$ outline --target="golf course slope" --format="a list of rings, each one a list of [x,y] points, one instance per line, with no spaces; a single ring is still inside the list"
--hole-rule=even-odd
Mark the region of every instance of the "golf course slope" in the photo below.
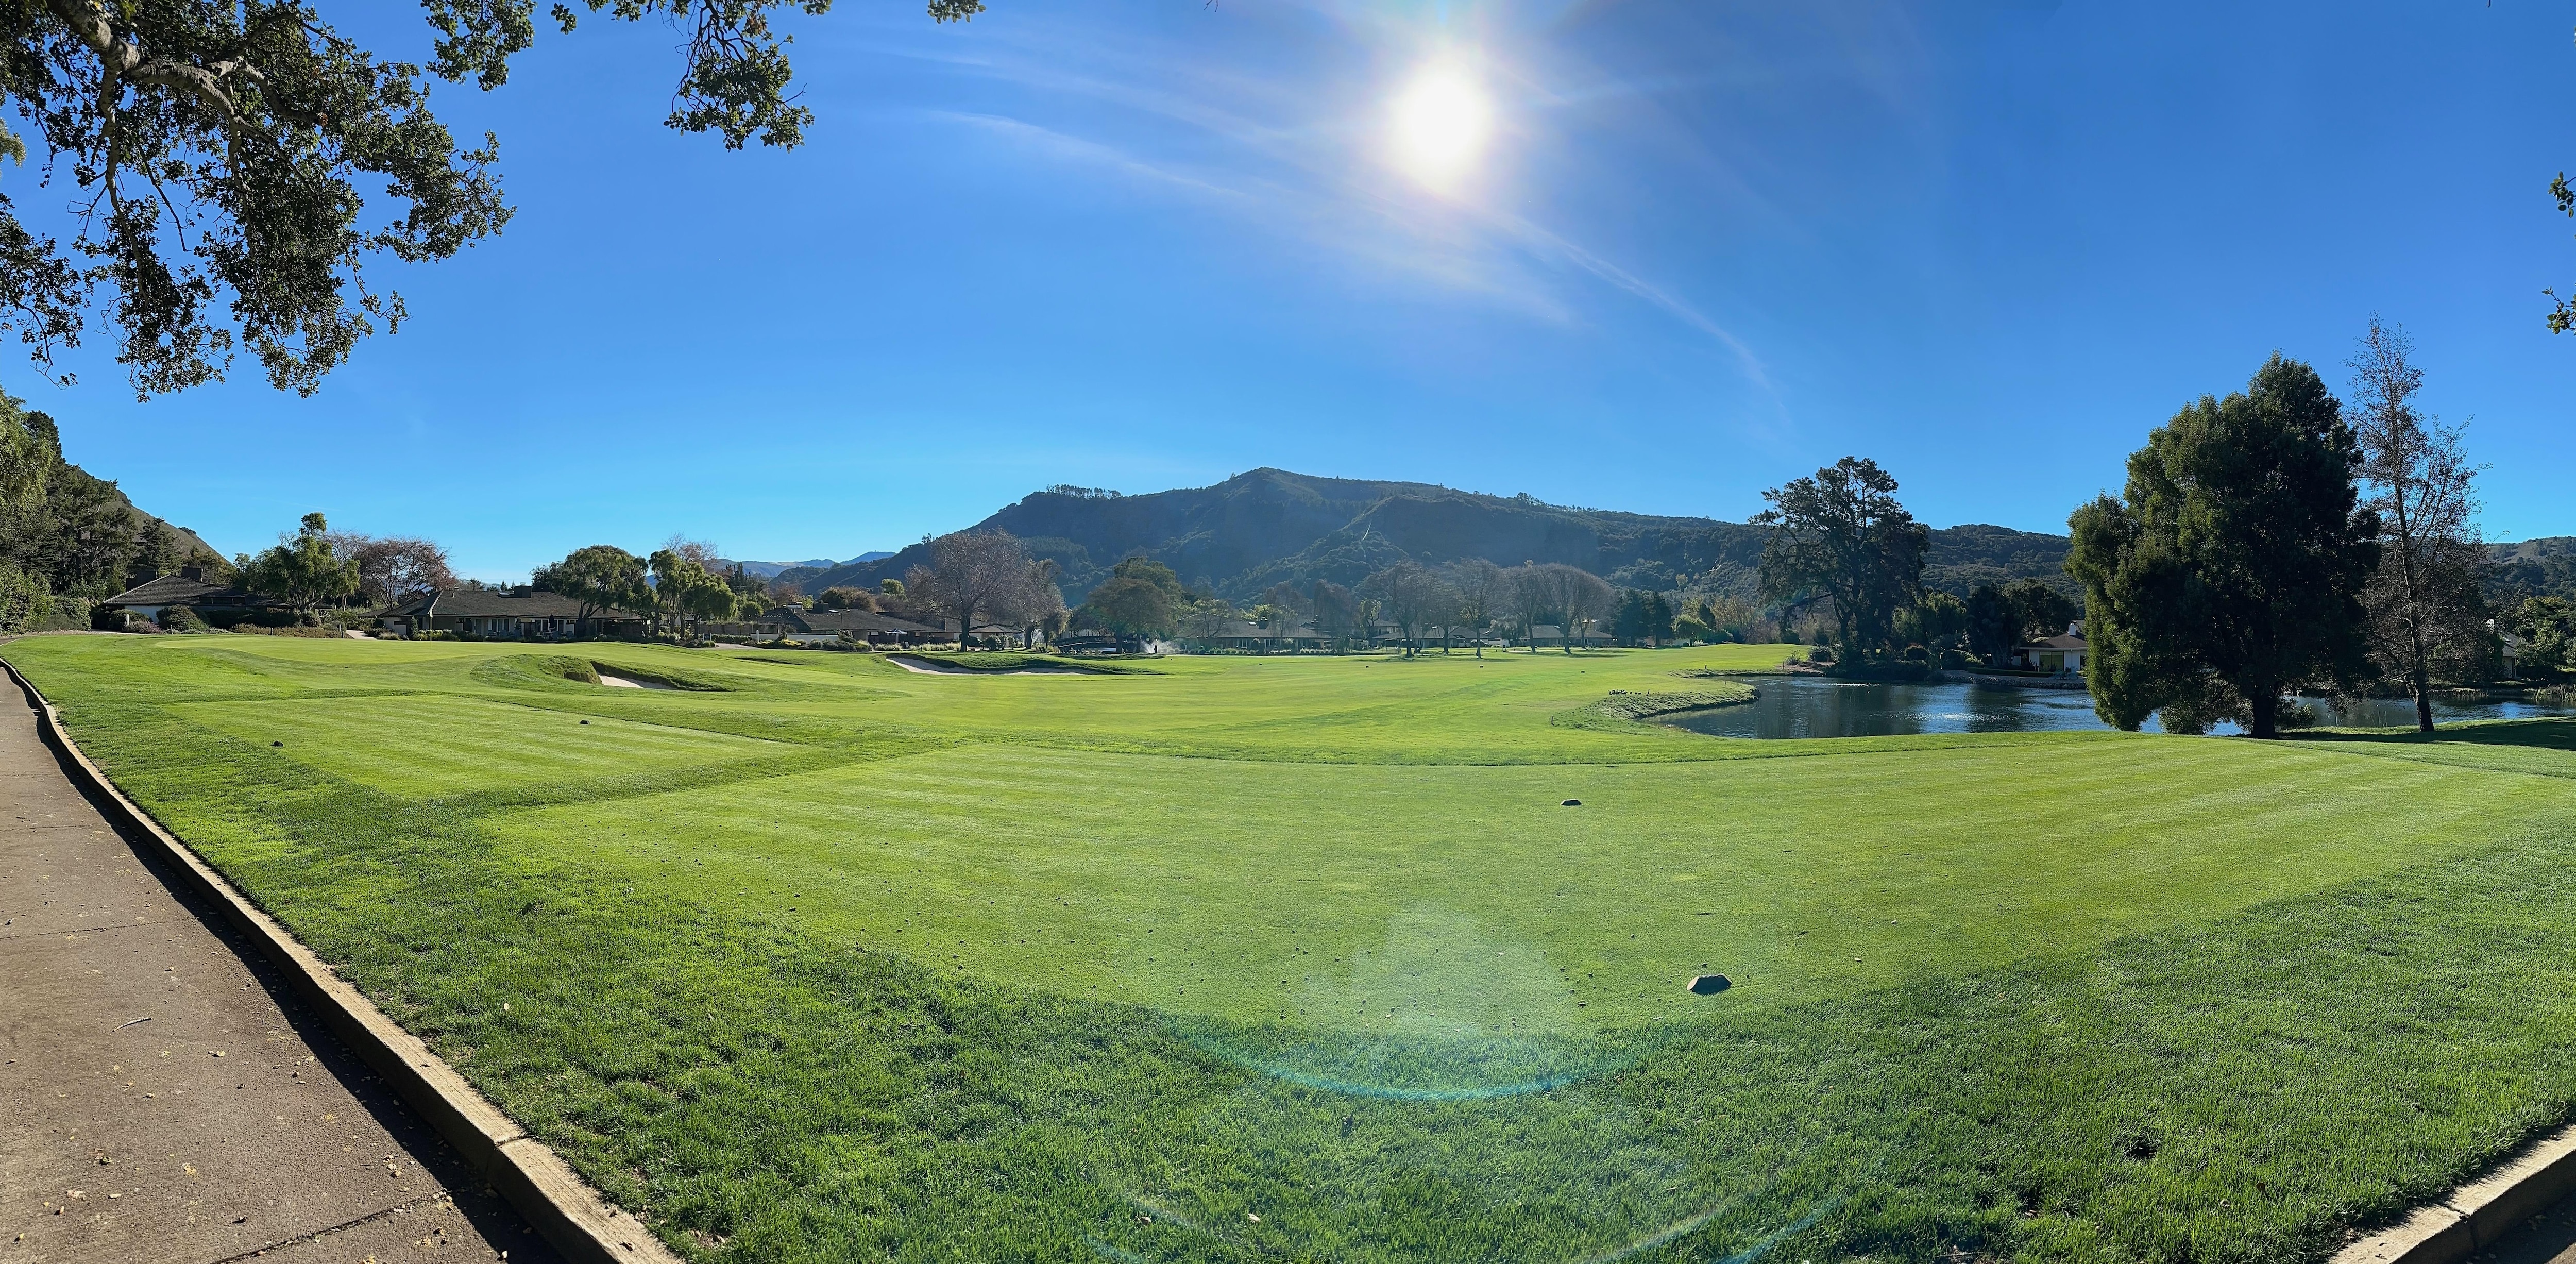
[[[922,674],[869,655],[199,636],[25,638],[4,648],[118,785],[601,1188],[692,1259],[739,1261],[1123,1261],[2316,1260],[2576,1114],[2576,722],[2493,723],[2418,738],[2329,732],[2282,742],[2080,733],[1737,742],[1624,719],[1612,696],[1738,692],[1695,671],[1771,667],[1786,646],[1532,654],[1169,659],[1080,674]]]

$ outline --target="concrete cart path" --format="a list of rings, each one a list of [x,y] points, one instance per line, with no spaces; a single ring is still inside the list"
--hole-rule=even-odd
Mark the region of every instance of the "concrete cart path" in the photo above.
[[[2576,1196],[2549,1208],[2493,1247],[2476,1253],[2472,1258],[2484,1264],[2576,1264]]]
[[[254,1258],[286,1264],[485,1260],[556,1261],[558,1256],[442,1142],[341,1049],[229,929],[195,914],[70,782],[15,688],[0,707],[0,1264],[51,1262],[210,1264]]]

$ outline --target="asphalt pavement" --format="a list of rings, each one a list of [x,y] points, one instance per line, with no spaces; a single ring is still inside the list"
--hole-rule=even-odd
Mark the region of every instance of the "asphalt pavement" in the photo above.
[[[2576,1197],[2571,1197],[2548,1209],[2492,1248],[2478,1253],[2472,1258],[2480,1264],[2576,1264]]]

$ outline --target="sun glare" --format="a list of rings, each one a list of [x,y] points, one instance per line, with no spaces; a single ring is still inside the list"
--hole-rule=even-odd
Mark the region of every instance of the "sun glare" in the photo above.
[[[1394,148],[1399,163],[1412,177],[1436,189],[1452,187],[1471,169],[1487,145],[1493,126],[1492,104],[1480,85],[1460,67],[1443,64],[1424,69],[1395,101],[1393,114]]]

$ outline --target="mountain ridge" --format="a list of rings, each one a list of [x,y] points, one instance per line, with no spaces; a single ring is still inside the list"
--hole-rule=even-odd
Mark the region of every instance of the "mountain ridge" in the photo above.
[[[1055,561],[1068,604],[1079,601],[1122,558],[1141,555],[1168,565],[1186,582],[1241,601],[1276,583],[1326,579],[1347,585],[1400,559],[1438,566],[1475,556],[1505,565],[1563,561],[1626,587],[1751,594],[1765,532],[1751,523],[1555,505],[1524,495],[1505,497],[1416,482],[1320,477],[1265,467],[1207,486],[1129,495],[1061,485],[1029,494],[968,528],[1005,531],[1022,539],[1033,555]],[[1926,585],[1963,594],[1975,583],[2037,578],[2073,594],[2073,583],[2060,570],[2068,538],[1983,524],[1934,529]],[[873,560],[783,571],[777,578],[812,592],[831,586],[873,587],[929,559],[924,542]]]

